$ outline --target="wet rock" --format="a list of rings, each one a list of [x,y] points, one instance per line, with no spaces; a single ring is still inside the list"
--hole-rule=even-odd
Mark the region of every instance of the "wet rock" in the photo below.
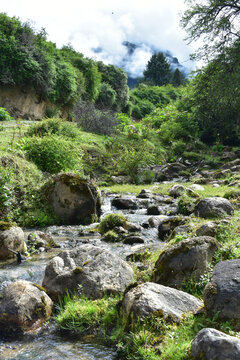
[[[211,237],[204,236],[200,237],[195,237],[183,240],[178,243],[166,247],[160,255],[155,265],[155,268],[153,274],[153,281],[165,285],[178,288],[182,286],[182,284],[192,278],[199,279],[199,277],[207,271],[208,265],[219,246],[216,240]]]
[[[22,252],[24,248],[24,234],[23,230],[19,227],[15,226],[12,226],[8,229],[4,230],[0,230],[0,260],[4,260],[10,258],[15,257],[14,253],[13,253],[8,249],[10,249],[16,252]]]
[[[55,213],[60,219],[62,224],[66,224],[71,225],[84,223],[85,224],[91,222],[93,217],[100,214],[100,208],[101,204],[100,199],[100,193],[97,187],[90,181],[82,179],[79,175],[71,173],[61,173],[56,175],[44,186],[43,190],[47,197]]]
[[[218,224],[214,222],[208,222],[204,224],[199,228],[196,231],[197,236],[208,236],[215,237],[218,229]]]
[[[140,229],[142,229],[140,225],[126,221],[126,223],[124,225],[124,229],[130,232],[138,232],[142,230]]]
[[[138,196],[137,197],[137,198],[146,199],[151,198],[152,196],[151,192],[149,190],[143,189],[142,189]]]
[[[42,248],[47,249],[52,248],[59,247],[55,242],[53,238],[48,234],[45,233],[37,230],[33,232],[28,234],[28,244],[36,249]]]
[[[240,340],[235,337],[227,335],[217,330],[210,328],[204,328],[197,334],[192,343],[191,348],[191,354],[190,359],[197,360],[203,360],[201,359],[208,360],[235,360],[240,359]]]
[[[137,243],[142,244],[144,243],[144,239],[139,236],[135,235],[129,235],[125,237],[124,236],[123,243],[126,244],[131,245]]]
[[[122,293],[128,285],[133,281],[133,270],[129,265],[118,256],[111,252],[101,248],[91,245],[83,245],[73,250],[63,251],[49,262],[46,268],[43,284],[51,298],[56,300],[60,296],[64,295],[67,290],[71,292],[81,292],[90,298],[101,298],[104,294],[115,293]]]
[[[204,290],[204,302],[206,311],[209,317],[213,317],[218,311],[218,319],[225,320],[240,319],[240,259],[233,260],[223,261],[219,263],[215,266],[211,280],[206,286]]]
[[[161,215],[159,216],[152,216],[152,217],[148,219],[148,224],[149,222],[150,227],[154,228],[158,227],[161,222],[169,219],[169,216],[165,215]]]
[[[212,197],[210,198],[206,198],[202,200],[200,200],[196,207],[194,211],[195,215],[204,218],[219,217],[223,217],[227,215],[232,215],[234,211],[233,207],[230,202],[227,199],[219,197]]]
[[[156,205],[150,205],[147,209],[147,215],[161,215],[162,213],[162,211],[160,207]]]
[[[136,203],[137,202],[131,199],[117,197],[112,200],[112,206],[116,207],[117,209],[136,210],[138,208]]]
[[[161,240],[165,240],[175,228],[180,225],[184,224],[185,220],[185,219],[180,216],[168,216],[168,217],[164,219],[164,218],[159,222],[158,229],[158,235]]]
[[[7,286],[3,291],[0,306],[0,322],[2,331],[8,333],[12,331],[26,331],[38,329],[46,320],[48,320],[51,314],[53,305],[52,301],[43,289],[37,285],[27,281],[17,281]]]
[[[156,316],[164,318],[167,322],[180,322],[181,318],[184,314],[196,312],[198,308],[202,306],[202,302],[193,296],[182,291],[161,285],[149,282],[137,286],[128,292],[123,299],[123,315],[130,320],[133,318],[138,318],[143,319],[152,314]]]

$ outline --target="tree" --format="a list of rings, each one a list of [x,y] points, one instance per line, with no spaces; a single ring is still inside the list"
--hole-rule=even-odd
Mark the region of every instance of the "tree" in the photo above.
[[[144,71],[144,81],[148,82],[152,85],[159,86],[165,85],[169,83],[171,78],[171,73],[170,66],[165,57],[163,53],[159,52],[160,53],[153,54],[149,61],[148,62],[146,69]]]
[[[172,79],[172,83],[175,87],[179,87],[179,86],[184,84],[185,83],[184,78],[184,76],[181,71],[178,68],[174,71]]]
[[[240,65],[239,61],[240,55],[240,41],[236,41],[231,47],[225,49],[225,53],[219,55],[204,68],[200,71],[193,81],[193,108],[198,122],[202,140],[208,143],[213,143],[217,141],[229,145],[240,145],[240,115],[239,111],[240,95]]]
[[[240,23],[239,19],[240,15],[240,0],[208,0],[202,1],[190,0],[186,0],[186,2],[189,6],[189,8],[183,15],[181,22],[188,34],[188,40],[195,41],[201,38],[205,45],[199,49],[198,57],[204,56],[207,57],[223,52],[225,47],[227,47],[232,44],[235,40],[240,39]]]

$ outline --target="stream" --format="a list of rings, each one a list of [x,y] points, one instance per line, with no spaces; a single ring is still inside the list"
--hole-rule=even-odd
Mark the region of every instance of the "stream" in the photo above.
[[[121,243],[112,244],[101,241],[99,233],[93,234],[87,230],[96,225],[92,224],[90,227],[78,226],[51,226],[40,230],[51,235],[54,239],[60,248],[56,248],[42,253],[33,255],[26,261],[17,266],[16,259],[0,262],[0,291],[10,283],[19,280],[27,280],[41,285],[44,275],[46,265],[52,257],[58,254],[61,249],[72,249],[80,245],[88,243],[108,249],[116,253],[124,259],[126,255],[142,246],[151,245],[157,245],[159,248],[163,243],[158,240],[157,228],[142,228],[140,237],[144,238],[144,245],[125,245]],[[113,349],[97,344],[93,341],[87,340],[83,341],[72,337],[64,337],[58,330],[54,321],[55,320],[51,320],[35,333],[27,333],[19,339],[10,339],[0,338],[0,360],[23,360],[27,359],[44,360],[70,359],[93,360],[115,360],[117,355]],[[158,196],[154,198],[144,199],[136,199],[135,195],[126,194],[121,197],[136,201],[138,206],[136,210],[117,210],[111,206],[112,199],[118,195],[105,192],[102,207],[102,218],[108,213],[119,212],[123,214],[133,223],[142,225],[147,223],[151,215],[146,215],[147,211],[147,206],[156,202],[161,203],[162,197]],[[162,202],[163,213],[169,213],[174,212],[174,204],[168,204]],[[24,229],[26,237],[29,232],[34,232],[34,229]]]

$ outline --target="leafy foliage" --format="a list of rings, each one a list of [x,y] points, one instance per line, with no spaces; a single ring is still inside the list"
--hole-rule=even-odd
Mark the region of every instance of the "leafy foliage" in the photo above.
[[[54,174],[63,171],[72,170],[76,170],[80,171],[82,167],[81,159],[82,155],[79,149],[74,146],[71,141],[66,140],[58,136],[54,135],[50,135],[42,138],[41,137],[25,138],[25,142],[22,142],[22,147],[26,152],[28,159],[32,161],[37,165],[40,170]]]
[[[1,107],[0,108],[0,121],[5,121],[3,120],[7,121],[12,120],[12,118],[9,114],[5,108]]]
[[[146,69],[144,71],[144,81],[145,81],[152,85],[159,86],[165,85],[169,83],[170,83],[171,75],[171,71],[170,66],[165,57],[163,53],[159,52],[160,53],[153,54],[152,56],[148,62]]]
[[[118,226],[122,226],[126,223],[127,219],[121,214],[108,214],[102,219],[98,227],[98,231],[102,234],[104,234],[108,232]]]

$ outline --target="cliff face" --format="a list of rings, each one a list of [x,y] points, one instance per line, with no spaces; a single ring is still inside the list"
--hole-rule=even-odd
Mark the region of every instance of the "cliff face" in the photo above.
[[[4,107],[12,116],[21,118],[28,119],[38,120],[44,118],[46,115],[46,111],[54,111],[56,108],[56,106],[48,101],[44,100],[40,100],[38,95],[34,91],[30,90],[24,91],[16,87],[4,86],[0,86],[0,107]]]

